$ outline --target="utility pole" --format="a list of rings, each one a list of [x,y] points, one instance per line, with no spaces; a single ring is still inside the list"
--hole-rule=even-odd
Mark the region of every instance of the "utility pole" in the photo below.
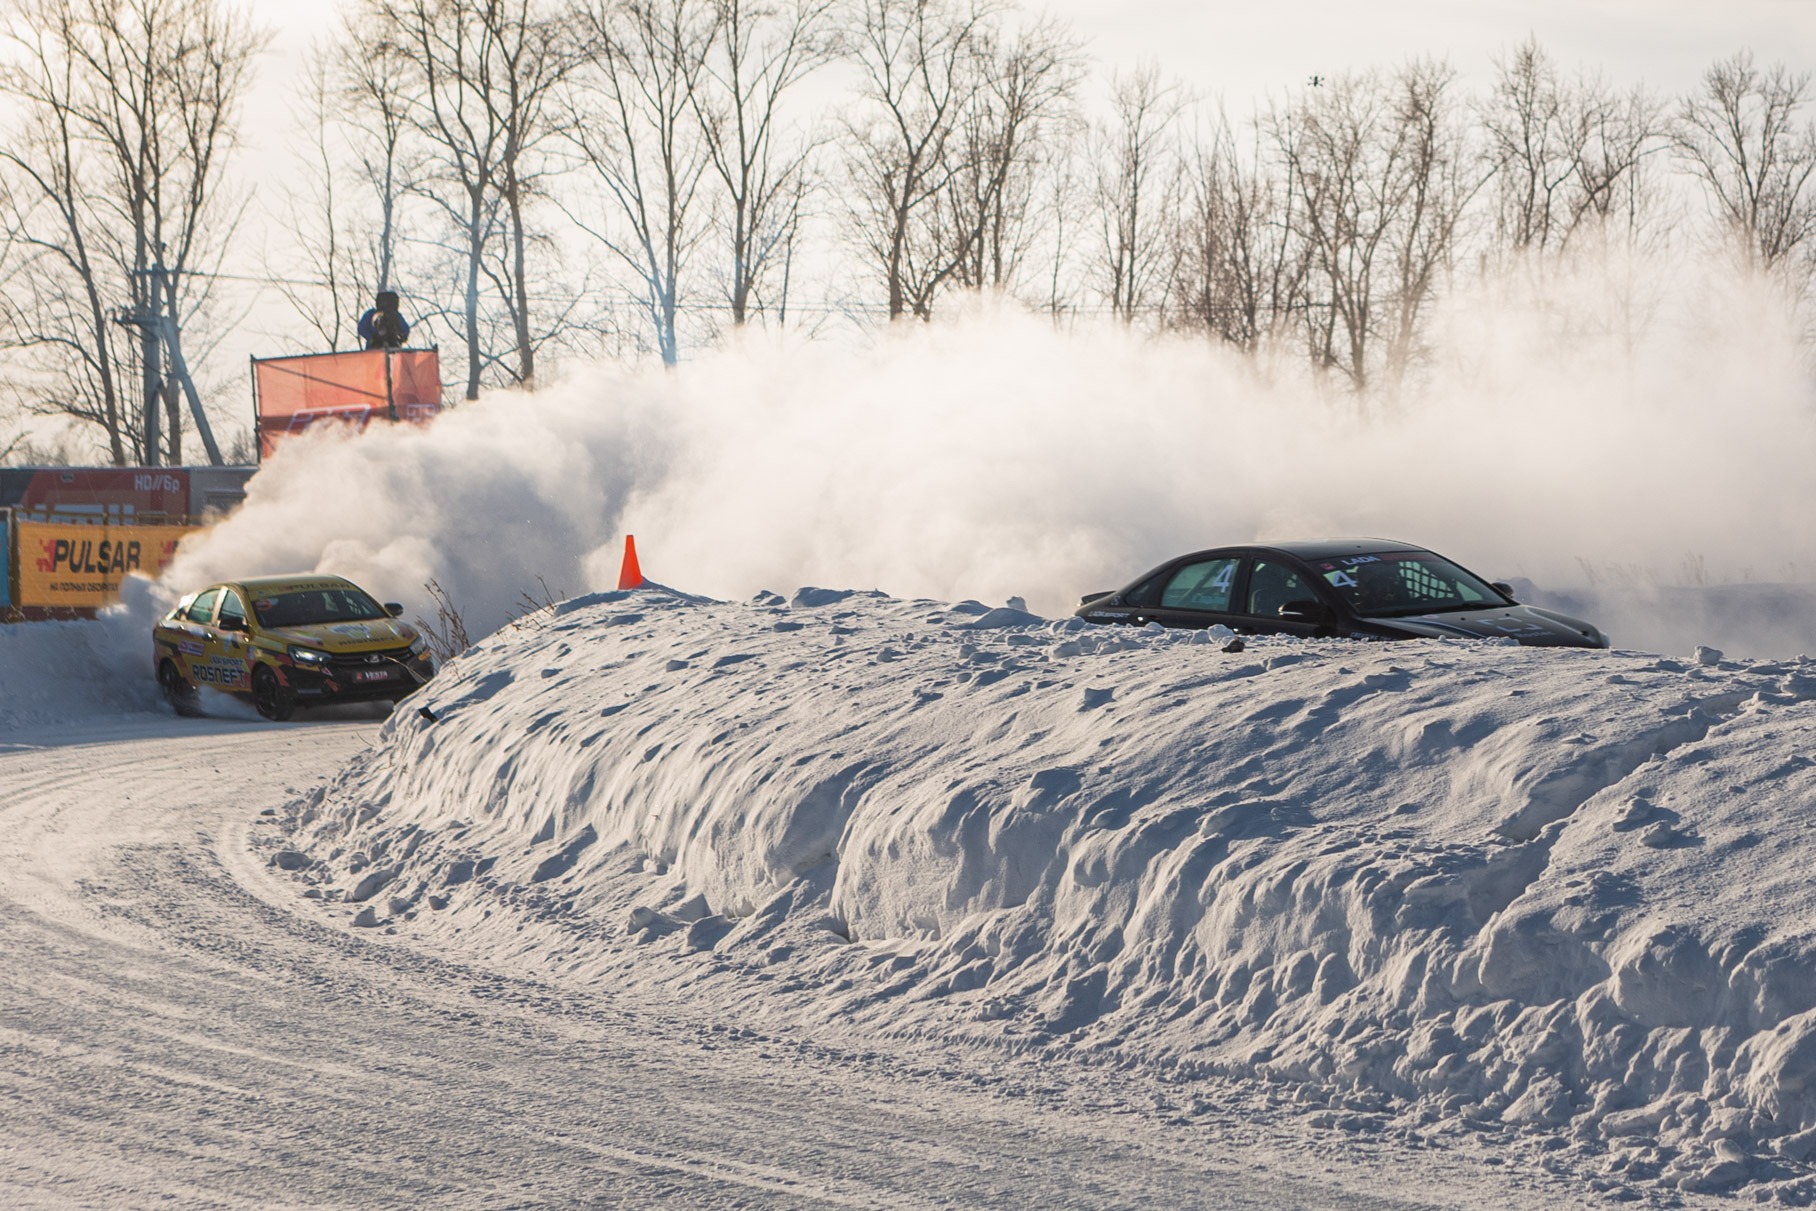
[[[161,349],[160,334],[155,315],[149,315],[123,307],[115,318],[121,325],[139,328],[143,374],[143,464],[153,468],[161,465],[160,407],[164,386],[161,365]]]
[[[159,411],[167,386],[161,371],[163,349],[168,348],[171,373],[186,398],[212,465],[223,466],[223,459],[182,353],[173,297],[166,313],[165,300],[170,292],[167,269],[160,258],[149,270],[134,270],[135,277],[149,277],[151,282],[149,311],[122,310],[117,322],[141,329],[145,399],[144,412],[145,460],[147,466],[161,465]]]

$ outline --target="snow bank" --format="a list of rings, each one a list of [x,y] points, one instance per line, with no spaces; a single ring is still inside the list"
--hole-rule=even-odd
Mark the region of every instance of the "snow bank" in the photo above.
[[[0,730],[76,725],[125,712],[157,709],[162,703],[152,667],[151,627],[156,611],[155,587],[148,579],[134,576],[124,586],[125,603],[94,620],[0,625]]]
[[[1442,642],[1389,644],[1256,640],[1230,653],[1210,634],[1100,629],[981,607],[805,589],[744,604],[692,604],[656,592],[594,594],[490,637],[393,717],[380,746],[295,809],[293,846],[277,859],[356,924],[480,940],[578,972],[622,972],[663,954],[761,1012],[1101,1055],[1116,1062],[1289,1079],[1345,1105],[1382,1094],[1463,1122],[1539,1132],[1622,1180],[1811,1197],[1804,1159],[1816,1146],[1816,842],[1816,661],[1759,664]]]

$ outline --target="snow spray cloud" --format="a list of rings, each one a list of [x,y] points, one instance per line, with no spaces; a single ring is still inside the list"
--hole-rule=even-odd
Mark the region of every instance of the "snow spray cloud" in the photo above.
[[[860,348],[756,335],[669,371],[594,368],[535,394],[500,392],[444,415],[431,428],[311,435],[289,443],[251,483],[245,507],[186,550],[165,578],[179,592],[219,577],[311,569],[341,573],[427,613],[426,582],[437,581],[463,609],[475,634],[499,624],[526,593],[575,593],[614,585],[623,533],[636,533],[646,575],[685,590],[729,598],[811,584],[996,603],[1020,594],[1040,613],[1065,613],[1084,591],[1117,587],[1167,555],[1216,543],[1271,538],[1376,534],[1432,546],[1492,577],[1526,578],[1543,590],[1614,582],[1646,588],[1684,582],[1816,580],[1813,390],[1783,308],[1730,281],[1718,307],[1678,308],[1664,295],[1614,307],[1599,270],[1536,290],[1505,281],[1446,306],[1432,362],[1396,402],[1366,406],[1298,381],[1272,380],[1202,339],[1146,339],[1112,324],[1061,333],[1044,319],[980,303],[940,323],[897,325]],[[1645,336],[1609,321],[1648,308]],[[1627,618],[1595,617],[1623,639]]]

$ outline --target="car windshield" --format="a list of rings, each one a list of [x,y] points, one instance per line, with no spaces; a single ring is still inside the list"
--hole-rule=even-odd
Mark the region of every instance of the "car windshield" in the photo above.
[[[1390,617],[1500,607],[1508,602],[1499,592],[1459,566],[1428,552],[1386,552],[1313,560],[1313,565],[1359,615],[1366,617]]]
[[[329,587],[257,597],[253,603],[260,625],[267,628],[282,628],[322,623],[379,619],[387,616],[384,610],[362,591],[351,587]]]

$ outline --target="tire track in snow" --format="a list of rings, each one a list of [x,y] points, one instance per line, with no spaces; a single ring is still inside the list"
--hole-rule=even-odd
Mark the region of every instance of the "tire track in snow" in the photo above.
[[[327,724],[288,728],[144,719],[86,745],[18,745],[0,754],[0,1104],[9,1126],[0,1143],[0,1201],[12,1206],[140,1205],[169,1198],[187,1207],[498,1205],[829,1206],[1049,1205],[1412,1206],[1274,1172],[1282,1151],[1212,1161],[1196,1154],[1201,1137],[990,1097],[809,1047],[712,1038],[680,1012],[623,1004],[349,934],[284,907],[243,846],[258,807],[344,762],[371,729]]]

